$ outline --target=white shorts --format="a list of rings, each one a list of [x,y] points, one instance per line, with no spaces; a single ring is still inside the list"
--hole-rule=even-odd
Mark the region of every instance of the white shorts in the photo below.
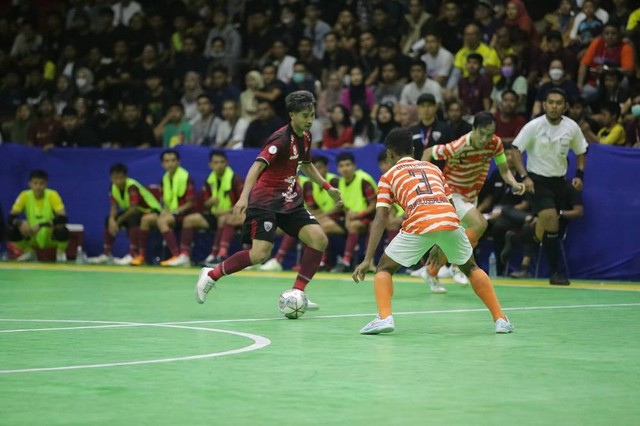
[[[454,205],[460,219],[461,221],[467,213],[472,209],[477,208],[477,197],[474,202],[471,202],[466,198],[461,195],[456,193],[452,193],[452,197]]]
[[[438,231],[420,235],[408,233],[404,231],[400,231],[393,239],[385,249],[385,254],[394,261],[403,266],[408,267],[417,263],[432,246],[438,245],[447,257],[448,261],[457,265],[464,265],[471,257],[474,252],[463,228],[459,228],[451,231]]]

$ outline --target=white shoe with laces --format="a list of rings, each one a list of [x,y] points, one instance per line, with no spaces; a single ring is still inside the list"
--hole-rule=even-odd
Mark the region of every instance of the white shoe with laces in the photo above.
[[[458,266],[452,264],[450,269],[454,281],[458,284],[464,286],[469,285],[469,281],[467,276],[458,268]]]
[[[214,269],[206,267],[201,269],[198,280],[196,284],[195,289],[196,300],[199,304],[203,304],[206,300],[208,292],[215,286],[216,282],[208,276],[208,273]]]
[[[16,261],[21,262],[30,261],[35,259],[35,253],[33,250],[30,250],[26,251],[21,255],[16,258]]]
[[[437,294],[442,294],[447,293],[447,289],[442,286],[441,286],[439,281],[437,277],[435,277],[427,276],[427,277],[426,281],[429,283],[431,292]]]
[[[56,262],[64,263],[68,261],[67,260],[66,252],[62,251],[57,251],[56,256]]]
[[[510,323],[506,315],[505,318],[499,318],[495,323],[495,332],[498,334],[504,334],[511,333],[515,331],[515,327]]]
[[[283,269],[281,264],[274,258],[272,258],[258,268],[259,271],[277,272],[281,272]]]
[[[410,276],[415,277],[422,277],[423,275],[426,271],[426,266],[422,266],[421,268],[415,270],[410,273]]]
[[[394,331],[395,327],[393,318],[392,314],[386,318],[382,319],[378,316],[373,320],[366,325],[360,330],[360,334],[367,335],[373,335],[385,333],[390,333]]]
[[[94,257],[90,257],[87,259],[87,263],[92,264],[105,264],[109,263],[113,261],[113,256],[109,255],[103,253],[103,254]]]
[[[114,258],[113,261],[114,264],[120,266],[129,266],[133,260],[133,256],[131,254],[127,254],[121,258]]]
[[[452,278],[453,274],[452,274],[449,266],[445,265],[443,265],[439,270],[437,276],[439,278]]]
[[[167,261],[166,262],[163,266],[190,266],[191,262],[189,256],[185,254],[179,254],[179,255],[172,258]]]

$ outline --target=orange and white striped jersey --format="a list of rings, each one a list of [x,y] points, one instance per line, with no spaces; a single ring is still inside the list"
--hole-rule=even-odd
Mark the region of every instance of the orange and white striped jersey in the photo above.
[[[433,152],[433,160],[447,160],[443,171],[446,182],[453,192],[461,195],[470,201],[475,201],[487,177],[491,159],[504,153],[504,148],[501,139],[495,134],[484,148],[476,148],[471,145],[470,138],[470,132],[460,138],[444,145],[434,145]]]
[[[456,230],[460,225],[460,221],[455,209],[450,201],[451,193],[439,168],[430,162],[416,160],[409,157],[403,157],[381,177],[379,182],[376,208],[381,207],[391,208],[394,203],[398,203],[404,210],[407,216],[402,225],[402,230],[407,233],[418,234],[447,230]]]

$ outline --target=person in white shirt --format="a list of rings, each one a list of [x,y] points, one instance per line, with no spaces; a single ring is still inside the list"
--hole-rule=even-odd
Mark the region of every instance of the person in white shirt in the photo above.
[[[239,109],[236,101],[232,100],[227,100],[223,102],[222,115],[224,119],[220,124],[216,136],[216,148],[235,149],[241,149],[243,145],[244,139],[249,123],[246,119],[240,117]]]
[[[288,85],[293,75],[293,68],[296,62],[296,58],[287,54],[288,47],[283,40],[276,40],[272,43],[271,52],[268,61],[277,67],[277,79]]]
[[[440,36],[434,32],[427,32],[423,38],[424,40],[424,50],[427,52],[420,57],[427,64],[427,75],[444,87],[449,77],[454,62],[454,58],[453,54],[441,46],[440,40]]]
[[[442,105],[443,101],[442,96],[442,88],[437,82],[427,77],[426,65],[422,60],[418,59],[412,63],[410,70],[411,82],[405,85],[401,93],[400,104],[412,105],[416,105],[418,97],[422,94],[429,93],[434,96],[438,105]]]
[[[142,8],[138,2],[134,1],[127,0],[123,0],[113,5],[112,8],[114,15],[113,25],[115,26],[122,25],[127,27],[131,18],[134,14],[142,12]]]
[[[553,88],[548,92],[543,104],[545,114],[532,120],[524,126],[512,144],[519,149],[514,154],[516,168],[523,178],[527,191],[533,193],[531,198],[532,212],[538,216],[535,232],[536,238],[541,241],[549,261],[550,271],[550,285],[570,285],[565,273],[559,271],[558,265],[560,256],[560,241],[559,216],[562,212],[556,201],[563,199],[565,188],[565,176],[567,172],[567,156],[570,149],[576,154],[576,172],[571,185],[580,192],[583,187],[584,170],[586,162],[587,143],[578,124],[570,118],[562,115],[567,109],[566,93],[561,89]],[[527,165],[524,169],[521,152],[527,152]]]

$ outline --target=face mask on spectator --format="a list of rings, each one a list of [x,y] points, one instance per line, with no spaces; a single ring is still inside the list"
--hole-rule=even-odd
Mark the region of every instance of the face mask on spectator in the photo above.
[[[211,58],[218,59],[224,57],[225,53],[226,52],[211,52],[210,55]]]
[[[563,78],[564,74],[564,71],[561,69],[555,68],[553,68],[549,70],[549,75],[552,80],[557,81]]]
[[[631,107],[631,111],[634,117],[640,117],[640,104],[636,104]]]
[[[292,76],[292,80],[296,83],[300,84],[300,83],[304,82],[305,78],[305,74],[301,72],[294,72]]]
[[[87,83],[87,79],[82,77],[79,77],[75,80],[77,88],[78,87],[84,87]]]
[[[509,78],[513,76],[514,72],[514,67],[512,66],[503,66],[501,69],[502,75],[507,78]]]

